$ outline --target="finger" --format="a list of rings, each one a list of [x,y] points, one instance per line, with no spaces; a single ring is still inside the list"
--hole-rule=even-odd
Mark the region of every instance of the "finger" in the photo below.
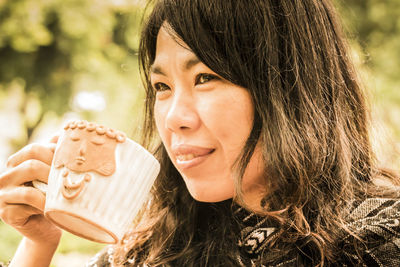
[[[50,170],[50,166],[42,161],[30,159],[23,162],[17,166],[13,168],[6,171],[0,175],[0,189],[10,185],[14,185],[16,186],[21,185],[25,183],[30,182],[33,180],[38,180],[47,183]]]
[[[56,145],[55,143],[50,143],[42,144],[34,143],[26,146],[14,154],[9,157],[7,163],[7,167],[14,167],[30,159],[34,159],[39,160],[49,165],[51,164],[53,158]]]
[[[57,134],[51,137],[53,138],[50,139],[50,143],[55,143],[56,144],[58,142],[60,134]]]
[[[46,184],[42,182],[37,180],[33,180],[32,183],[33,187],[37,188],[38,189],[43,193],[46,194],[47,192],[47,184]]]
[[[10,189],[6,190],[0,190],[0,198],[1,206],[6,207],[10,205],[27,205],[32,207],[42,212],[42,214],[44,210],[46,197],[44,195],[41,191],[33,187],[27,187],[21,186]]]
[[[31,206],[25,205],[8,205],[1,209],[0,212],[0,218],[6,223],[15,227],[20,227],[26,224],[29,219],[32,215],[43,214],[43,212]]]

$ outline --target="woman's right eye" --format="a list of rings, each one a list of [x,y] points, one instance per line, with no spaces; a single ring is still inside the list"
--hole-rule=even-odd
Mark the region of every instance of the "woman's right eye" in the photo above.
[[[169,90],[170,90],[169,86],[164,83],[163,83],[157,82],[159,83],[156,83],[153,85],[154,89],[158,92]]]

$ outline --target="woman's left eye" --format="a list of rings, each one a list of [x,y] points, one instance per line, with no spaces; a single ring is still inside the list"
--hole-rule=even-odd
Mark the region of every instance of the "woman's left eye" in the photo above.
[[[215,79],[218,79],[218,77],[214,75],[210,74],[202,73],[203,74],[199,74],[196,78],[195,83],[198,84],[203,84]]]

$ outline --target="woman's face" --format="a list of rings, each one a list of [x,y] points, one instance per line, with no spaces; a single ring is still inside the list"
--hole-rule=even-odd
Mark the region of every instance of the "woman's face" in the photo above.
[[[232,167],[240,153],[252,129],[253,117],[253,105],[250,95],[246,89],[231,83],[220,77],[199,60],[183,41],[174,39],[168,32],[165,23],[158,33],[155,60],[151,68],[151,82],[156,94],[155,108],[154,106],[156,126],[170,158],[175,166],[182,176],[190,193],[196,200],[206,202],[215,202],[225,200],[234,197],[234,185]],[[263,166],[258,145],[246,170],[243,182],[243,190],[245,195],[253,195],[262,183]]]

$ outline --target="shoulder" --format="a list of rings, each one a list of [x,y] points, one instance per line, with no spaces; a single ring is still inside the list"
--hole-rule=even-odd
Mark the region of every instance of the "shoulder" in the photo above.
[[[363,261],[366,266],[400,266],[400,199],[382,198],[368,198],[361,202],[355,203],[353,208],[347,218],[347,222],[346,227],[355,235],[347,234],[342,241],[344,255],[347,260],[353,263]]]

